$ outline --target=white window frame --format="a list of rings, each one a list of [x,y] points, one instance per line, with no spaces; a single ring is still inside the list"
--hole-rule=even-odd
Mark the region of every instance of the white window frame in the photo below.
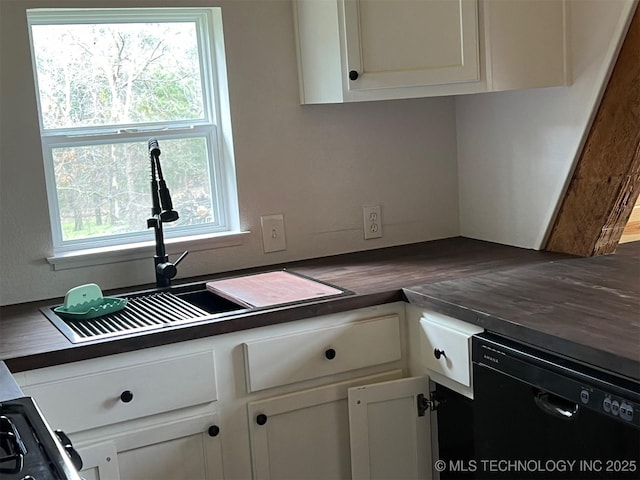
[[[196,121],[169,122],[65,129],[44,129],[39,93],[37,97],[46,184],[50,215],[54,254],[47,260],[54,265],[67,263],[65,257],[74,256],[76,264],[78,255],[87,255],[94,251],[103,255],[106,251],[139,250],[146,252],[153,243],[153,229],[129,234],[89,239],[63,241],[54,172],[52,150],[58,147],[137,142],[146,142],[151,137],[157,138],[162,149],[162,140],[205,136],[210,157],[211,178],[215,195],[212,199],[216,209],[216,223],[200,226],[184,226],[163,230],[169,243],[183,243],[192,239],[200,244],[208,238],[240,234],[239,218],[225,57],[221,7],[202,8],[182,7],[177,8],[39,9],[28,10],[29,34],[33,25],[81,23],[143,23],[193,21],[197,24],[204,110],[204,118]],[[36,64],[32,61],[37,93],[38,92]],[[32,58],[35,59],[32,40]],[[149,207],[151,210],[151,195],[149,195]],[[105,263],[104,258],[96,263]],[[170,189],[170,179],[166,180]],[[229,244],[228,239],[221,244]]]

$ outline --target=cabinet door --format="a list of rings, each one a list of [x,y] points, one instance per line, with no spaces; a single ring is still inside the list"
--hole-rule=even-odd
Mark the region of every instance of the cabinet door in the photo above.
[[[78,452],[82,459],[83,463],[83,468],[80,472],[81,477],[86,480],[120,480],[118,462],[115,444],[112,442],[104,442],[99,444],[89,445],[82,448],[78,448]]]
[[[487,39],[488,75],[489,89],[493,91],[566,85],[570,84],[569,59],[569,48],[567,35],[568,11],[569,6],[565,0],[520,0],[516,1],[484,0],[485,27],[488,31]]]
[[[349,478],[351,472],[349,446],[349,426],[347,397],[348,388],[359,385],[388,380],[401,377],[401,370],[396,370],[388,373],[366,377],[249,403],[248,408],[253,465],[253,478],[258,479],[330,479]]]
[[[480,80],[477,0],[432,0],[426,1],[404,0],[344,0],[344,17],[346,37],[346,65],[349,78],[349,90],[359,90],[394,87],[424,86],[475,81]]]
[[[428,398],[428,377],[414,377],[371,385],[350,388],[348,393],[352,475],[353,480],[398,478],[409,479],[431,479],[431,469],[430,413],[418,411],[418,396],[421,394]]]
[[[177,479],[191,480],[202,479],[210,480],[221,477],[209,475],[207,462],[210,457],[207,453],[209,440],[205,432],[184,437],[166,440],[151,445],[147,445],[119,453],[118,460],[120,467],[120,480]]]
[[[216,412],[190,417],[173,418],[151,426],[121,430],[114,434],[108,434],[106,443],[101,444],[99,451],[92,445],[80,448],[79,452],[85,461],[86,475],[83,469],[83,475],[89,480],[215,480],[223,478],[222,458],[220,441],[222,431],[210,428],[218,425]],[[93,435],[101,438],[103,430],[96,430]],[[88,451],[91,455],[85,459]],[[106,449],[110,444],[111,450]]]

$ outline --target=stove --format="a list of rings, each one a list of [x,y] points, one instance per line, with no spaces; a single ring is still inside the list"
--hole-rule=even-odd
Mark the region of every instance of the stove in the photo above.
[[[0,402],[0,480],[82,480],[77,471],[82,468],[82,462],[67,436],[61,431],[54,431],[49,427],[36,404],[31,397],[22,397],[15,399]]]

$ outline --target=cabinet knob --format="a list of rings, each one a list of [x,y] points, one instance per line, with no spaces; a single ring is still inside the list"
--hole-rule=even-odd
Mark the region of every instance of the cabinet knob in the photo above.
[[[220,432],[220,430],[219,426],[215,425],[213,425],[208,428],[208,435],[212,437],[216,437]]]
[[[267,422],[268,417],[264,414],[260,414],[256,416],[256,423],[261,426],[265,425]]]
[[[131,391],[127,390],[126,390],[121,393],[120,398],[122,402],[127,403],[131,402],[133,399],[133,394]]]
[[[444,350],[442,350],[435,348],[434,350],[434,354],[435,358],[439,360],[442,357],[447,358]]]
[[[335,349],[331,348],[330,348],[325,351],[325,357],[329,360],[331,360],[335,358],[336,357],[336,353]]]
[[[354,81],[358,79],[359,77],[359,73],[355,70],[351,70],[349,73],[349,79],[352,81]]]
[[[70,458],[74,466],[78,470],[82,470],[83,463],[82,459],[78,453],[75,449],[71,441],[67,435],[61,430],[55,430],[54,432],[57,437],[62,445],[67,454]],[[35,480],[34,478],[28,475],[22,479],[31,479]]]

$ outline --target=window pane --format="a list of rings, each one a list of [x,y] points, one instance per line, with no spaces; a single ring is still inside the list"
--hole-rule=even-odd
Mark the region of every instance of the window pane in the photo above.
[[[52,149],[56,187],[63,241],[147,231],[146,222],[151,213],[150,165],[146,142],[61,147]],[[197,138],[166,140],[161,141],[161,159],[163,175],[171,194],[174,208],[181,215],[177,222],[164,225],[168,229],[190,225],[210,224],[216,221],[212,202],[211,179],[209,168],[206,138]]]
[[[177,22],[171,23],[70,24],[66,25],[32,25],[32,38],[35,57],[42,118],[44,129],[102,126],[199,119],[204,118],[203,98],[196,28],[195,22]]]

